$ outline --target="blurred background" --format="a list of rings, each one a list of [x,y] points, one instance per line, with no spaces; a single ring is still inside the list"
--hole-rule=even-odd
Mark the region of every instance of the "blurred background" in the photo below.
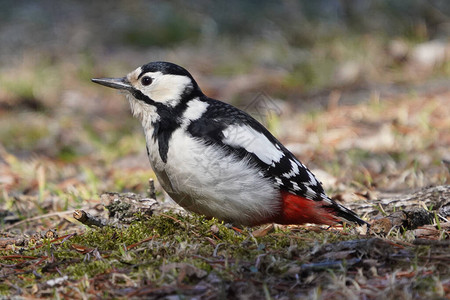
[[[54,1],[0,0],[0,209],[13,209],[24,216],[35,213],[29,203],[40,212],[69,209],[97,199],[101,191],[123,191],[146,192],[148,178],[154,176],[147,161],[141,125],[133,119],[123,95],[90,82],[91,77],[119,77],[150,61],[163,60],[173,62],[188,68],[206,94],[252,111],[263,104],[262,120],[285,145],[316,172],[330,193],[354,200],[354,193],[365,194],[379,190],[398,190],[448,183],[448,161],[450,157],[450,2],[445,0],[295,1],[201,1]]]

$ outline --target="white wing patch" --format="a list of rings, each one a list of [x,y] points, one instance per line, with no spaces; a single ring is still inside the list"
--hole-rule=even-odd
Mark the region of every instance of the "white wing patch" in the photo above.
[[[254,154],[262,161],[268,165],[272,165],[273,162],[279,162],[284,155],[282,151],[275,146],[265,135],[259,132],[248,126],[242,125],[232,125],[223,130],[224,137],[225,137],[223,142],[229,145],[237,147],[242,147],[247,151]]]

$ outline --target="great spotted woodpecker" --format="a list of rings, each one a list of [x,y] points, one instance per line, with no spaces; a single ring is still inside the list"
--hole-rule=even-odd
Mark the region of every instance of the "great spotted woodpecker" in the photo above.
[[[350,210],[335,202],[326,195],[320,183],[306,166],[302,163],[261,124],[245,112],[229,104],[205,96],[190,73],[180,66],[166,62],[151,62],[138,68],[122,78],[94,78],[93,82],[126,92],[133,115],[141,121],[145,133],[148,156],[152,167],[163,188],[176,202],[187,210],[235,224],[253,226],[266,223],[293,224],[311,223],[332,225],[338,222],[347,221],[362,225],[367,223]]]

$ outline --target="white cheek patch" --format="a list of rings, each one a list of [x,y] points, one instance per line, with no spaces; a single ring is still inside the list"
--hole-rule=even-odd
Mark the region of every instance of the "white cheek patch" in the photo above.
[[[192,81],[189,77],[180,75],[163,74],[160,72],[150,73],[150,72],[142,76],[148,76],[152,77],[153,81],[150,85],[146,86],[142,86],[139,82],[139,88],[144,94],[149,96],[152,100],[166,104],[166,105],[175,106],[178,104],[181,99],[181,96],[186,89],[191,86],[192,88]]]
[[[270,165],[274,162],[279,162],[284,155],[281,150],[277,149],[276,145],[271,142],[265,135],[259,132],[248,126],[231,125],[222,131],[224,138],[223,142],[231,146],[244,148],[247,151],[256,155],[260,160],[269,165]]]

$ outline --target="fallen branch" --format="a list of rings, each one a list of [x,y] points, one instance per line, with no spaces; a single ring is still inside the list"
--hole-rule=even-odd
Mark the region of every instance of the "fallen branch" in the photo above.
[[[154,211],[159,207],[159,203],[155,199],[149,198],[144,198],[136,194],[130,193],[121,194],[117,193],[105,193],[101,195],[101,199],[103,204],[108,210],[110,219],[117,219],[120,223],[131,224],[132,222],[137,220],[137,216],[150,217],[152,216]]]
[[[389,214],[405,209],[418,206],[423,207],[423,205],[430,208],[434,211],[438,211],[441,207],[443,208],[448,206],[450,202],[450,185],[442,185],[422,189],[417,191],[402,194],[398,193],[383,193],[378,196],[378,200],[371,200],[368,202],[362,203],[361,201],[352,203],[345,203],[349,208],[356,211],[360,214],[367,214],[372,216],[378,214],[377,207]]]

